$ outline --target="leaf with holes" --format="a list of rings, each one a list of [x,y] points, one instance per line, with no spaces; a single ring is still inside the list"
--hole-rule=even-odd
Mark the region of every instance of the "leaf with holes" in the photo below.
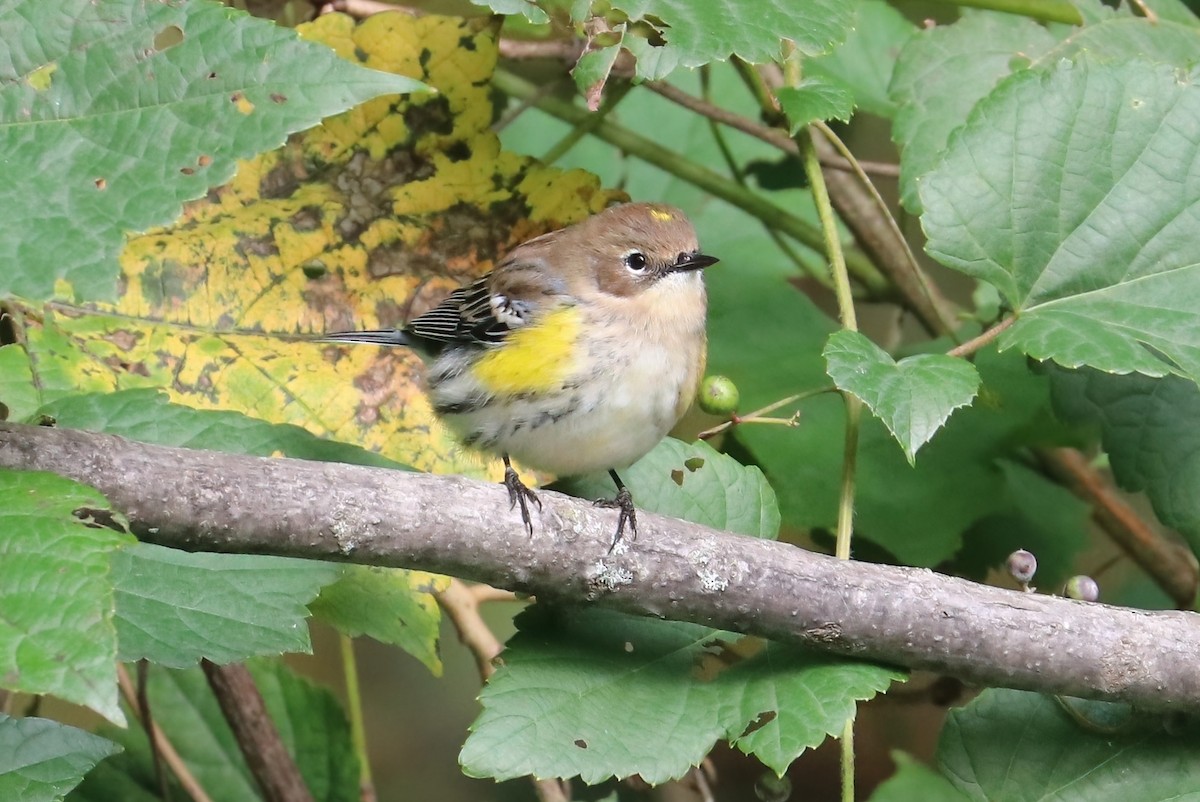
[[[540,603],[517,617],[518,633],[506,647],[504,662],[480,695],[484,710],[474,724],[459,759],[468,775],[505,779],[530,774],[540,777],[580,777],[588,783],[637,774],[653,784],[679,777],[703,760],[718,739],[727,740],[781,774],[803,750],[816,746],[854,715],[856,701],[870,698],[904,675],[896,670],[806,651],[693,624],[652,620],[594,608],[551,609]]]
[[[0,271],[0,296],[100,300],[114,297],[117,287],[117,257],[125,234],[168,223],[180,214],[181,204],[230,179],[239,161],[284,143],[286,136],[378,95],[425,90],[416,80],[353,65],[319,44],[301,40],[293,31],[204,0],[185,3],[147,3],[136,0],[58,0],[14,0],[4,8],[5,64],[0,69],[0,162],[6,167],[0,197],[6,223],[0,231],[0,263],[21,267]]]
[[[113,622],[113,587],[109,565],[113,552],[135,542],[104,497],[95,490],[53,474],[0,470],[0,533],[0,608],[0,654],[4,655],[0,685],[7,689],[33,694],[50,694],[90,707],[113,722],[125,723],[118,704],[116,678],[117,637]]]

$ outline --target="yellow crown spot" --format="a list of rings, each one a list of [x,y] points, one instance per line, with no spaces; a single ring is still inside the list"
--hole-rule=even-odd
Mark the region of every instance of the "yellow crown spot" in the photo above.
[[[542,392],[558,388],[573,368],[575,349],[582,327],[582,316],[578,309],[569,307],[548,314],[536,324],[514,330],[502,345],[484,354],[472,368],[472,374],[488,391],[500,395],[511,395]]]
[[[657,209],[653,209],[649,212],[654,219],[664,222],[668,222],[675,219],[674,215],[669,212]]]

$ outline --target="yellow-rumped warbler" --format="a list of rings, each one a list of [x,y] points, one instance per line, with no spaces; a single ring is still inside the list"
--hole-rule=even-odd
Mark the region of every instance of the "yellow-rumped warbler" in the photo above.
[[[425,377],[435,412],[469,446],[501,455],[511,506],[519,504],[526,529],[533,534],[527,501],[541,502],[512,469],[510,456],[533,468],[566,477],[606,469],[617,487],[616,499],[596,503],[621,509],[614,545],[621,539],[627,523],[636,537],[636,515],[631,495],[616,472],[647,454],[684,414],[693,399],[706,363],[706,291],[700,270],[718,260],[699,252],[695,230],[682,211],[666,205],[634,203],[615,206],[580,223],[530,240],[513,249],[489,274],[451,293],[439,306],[409,322],[403,329],[332,333],[323,340],[412,347],[434,358]]]

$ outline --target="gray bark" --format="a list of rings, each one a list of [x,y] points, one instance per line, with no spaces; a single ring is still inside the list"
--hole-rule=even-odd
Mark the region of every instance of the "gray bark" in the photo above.
[[[543,490],[543,508],[534,510],[534,535],[528,537],[502,486],[466,479],[288,459],[270,459],[148,445],[88,432],[0,423],[0,467],[52,471],[98,488],[127,517],[140,538],[181,549],[281,555],[423,569],[553,598],[587,601],[631,613],[694,622],[887,663],[949,674],[965,682],[1128,702],[1147,709],[1200,711],[1200,616],[1186,612],[1148,612],[994,588],[917,569],[841,561],[784,544],[723,533],[677,520],[640,512],[638,540],[609,554],[616,512]]]

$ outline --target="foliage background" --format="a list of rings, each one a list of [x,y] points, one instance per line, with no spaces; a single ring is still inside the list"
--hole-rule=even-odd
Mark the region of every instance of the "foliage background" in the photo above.
[[[723,266],[710,272],[712,368],[738,381],[745,411],[834,382],[865,401],[855,517],[857,558],[932,567],[994,582],[1005,555],[1020,545],[1039,555],[1038,583],[1053,589],[1075,571],[1102,568],[1106,602],[1168,608],[1174,602],[1087,525],[1091,511],[1049,474],[1043,449],[1101,441],[1121,485],[1147,493],[1142,508],[1194,545],[1200,534],[1193,456],[1200,298],[1190,246],[1200,194],[1192,169],[1198,23],[1181,3],[1149,3],[1158,20],[1093,2],[1043,4],[1039,20],[976,10],[952,25],[917,31],[930,8],[873,1],[752,4],[760,28],[672,2],[612,4],[639,21],[596,36],[571,85],[535,100],[535,87],[563,77],[562,59],[496,66],[495,32],[487,19],[324,16],[303,31],[344,57],[208,2],[167,5],[12,2],[8,45],[14,66],[0,87],[1,145],[16,166],[0,197],[10,223],[0,235],[6,320],[0,352],[0,395],[11,419],[55,421],[161,443],[496,477],[497,467],[453,445],[416,389],[417,361],[405,352],[339,351],[304,341],[325,330],[393,324],[419,312],[523,239],[581,218],[624,196],[683,206]],[[0,644],[23,655],[13,692],[57,695],[121,723],[111,663],[146,658],[157,664],[152,687],[167,724],[205,760],[204,781],[234,800],[252,788],[193,664],[307,650],[310,611],[326,627],[400,646],[417,661],[367,644],[368,716],[381,798],[530,798],[529,785],[464,779],[454,757],[474,708],[475,675],[436,650],[436,595],[446,580],[421,574],[173,553],[131,543],[100,497],[52,477],[3,474],[0,485],[24,539],[8,541],[0,584],[16,613]],[[638,55],[638,77],[659,80],[755,121],[760,105],[728,58],[771,61],[782,35],[804,56],[805,83],[779,94],[791,129],[860,112],[843,132],[858,153],[892,159],[889,135],[901,146],[897,195],[904,231],[959,274],[922,262],[963,308],[952,323],[961,342],[1017,309],[1021,319],[968,362],[938,355],[953,345],[948,327],[898,316],[884,278],[861,251],[848,250],[868,334],[902,362],[837,325],[816,215],[797,158],[668,103],[648,89],[603,82],[622,45]],[[1138,721],[1127,750],[1063,727],[1049,701],[995,690],[955,713],[935,745],[937,687],[924,680],[863,709],[858,750],[863,793],[888,772],[892,745],[937,765],[940,774],[908,760],[873,799],[1040,797],[1034,784],[1045,775],[1103,798],[1123,798],[1130,777],[1166,797],[1193,782],[1188,745]],[[637,468],[644,506],[750,534],[828,547],[836,524],[845,411],[838,396],[804,399],[797,428],[742,425],[720,443],[748,468],[701,446],[669,441]],[[488,706],[461,757],[470,773],[676,776],[715,740],[730,739],[777,771],[840,727],[852,703],[886,687],[894,671],[837,664],[828,723],[796,701],[818,684],[791,672],[753,676],[768,659],[736,664],[730,696],[776,690],[779,720],[746,732],[757,708],[686,718],[665,748],[613,763],[614,746],[587,755],[525,745],[509,760]],[[252,666],[296,753],[320,798],[342,798],[355,783],[349,728],[326,691],[261,660]],[[484,699],[491,706],[508,691],[546,693],[520,670],[554,658],[551,691],[604,676],[571,632],[635,632],[642,622],[544,617],[525,612],[509,663]],[[127,749],[88,775],[75,798],[103,799],[149,787],[139,732],[101,728]],[[646,639],[686,665],[727,636],[666,624]],[[722,792],[743,794],[761,770],[722,750]],[[495,2],[513,36],[529,36],[544,21],[535,5]],[[82,774],[112,747],[59,729]],[[817,749],[791,769],[811,789],[833,774],[829,753]],[[1029,752],[998,750],[988,726],[1029,735]],[[309,15],[304,3],[255,7],[284,22]],[[1041,753],[1074,734],[1077,748],[1057,763]],[[51,35],[64,12],[83,47]],[[0,737],[24,738],[22,720],[3,718]],[[602,109],[578,139],[584,100]],[[695,416],[680,427],[684,437],[718,421]],[[302,670],[333,680],[331,669],[301,659]],[[1025,772],[1014,779],[997,769],[1018,758]],[[65,672],[54,649],[79,649]],[[503,632],[510,608],[496,607],[492,625]],[[79,581],[69,588],[49,581],[64,571]],[[665,45],[647,27],[666,20]],[[341,637],[319,627],[332,652]],[[39,582],[36,604],[19,590]]]

